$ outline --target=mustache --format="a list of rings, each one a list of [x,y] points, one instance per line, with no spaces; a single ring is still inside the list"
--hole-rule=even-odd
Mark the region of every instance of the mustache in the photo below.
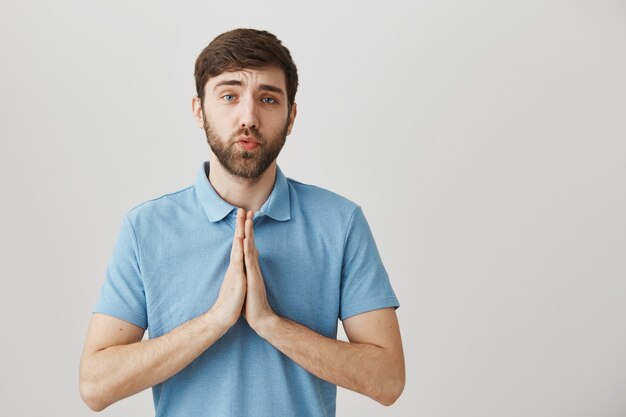
[[[237,138],[241,136],[249,136],[255,138],[258,144],[262,144],[265,142],[265,138],[255,129],[244,128],[239,130],[234,134],[233,134],[230,139],[233,144],[236,139]]]

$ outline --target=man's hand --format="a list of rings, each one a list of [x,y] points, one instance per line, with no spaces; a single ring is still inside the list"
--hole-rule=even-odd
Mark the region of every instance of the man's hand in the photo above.
[[[238,208],[237,215],[235,233],[231,250],[230,263],[221,286],[219,294],[213,307],[211,308],[222,323],[230,328],[235,324],[241,315],[246,295],[246,277],[244,267],[244,255],[243,250],[244,232],[244,228],[246,216],[244,209]]]
[[[276,313],[272,309],[267,299],[266,289],[258,260],[258,253],[254,241],[253,218],[254,213],[251,209],[247,214],[245,222],[245,237],[243,241],[244,262],[246,270],[247,284],[247,290],[244,311],[244,316],[251,328],[258,332],[258,329],[270,319],[276,317]]]

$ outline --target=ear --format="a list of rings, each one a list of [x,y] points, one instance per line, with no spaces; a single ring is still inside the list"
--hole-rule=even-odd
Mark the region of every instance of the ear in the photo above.
[[[289,116],[289,122],[287,131],[287,135],[289,135],[291,132],[297,113],[297,104],[294,102],[292,105],[291,112]]]
[[[200,98],[198,96],[194,96],[192,99],[192,110],[196,124],[199,128],[204,128],[204,116]]]

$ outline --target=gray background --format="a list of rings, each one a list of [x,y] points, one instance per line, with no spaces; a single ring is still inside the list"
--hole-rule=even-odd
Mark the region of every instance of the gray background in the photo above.
[[[209,156],[204,134],[192,120],[193,64],[198,53],[217,34],[236,27],[265,28],[275,33],[291,51],[299,69],[298,118],[278,163],[289,177],[331,189],[362,205],[401,304],[398,310],[406,358],[407,381],[403,396],[389,409],[351,391],[338,388],[338,416],[603,416],[626,416],[626,195],[626,3],[622,1],[324,2],[175,2],[3,1],[0,15],[1,177],[2,200],[0,317],[2,321],[0,415],[92,415],[78,395],[78,365],[88,323],[123,214],[134,205],[193,183],[200,162]],[[154,413],[149,389],[100,413],[107,416],[148,416]]]

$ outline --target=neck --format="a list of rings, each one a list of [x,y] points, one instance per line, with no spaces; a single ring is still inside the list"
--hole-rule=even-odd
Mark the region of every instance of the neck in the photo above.
[[[216,158],[211,152],[210,159],[210,170],[208,178],[210,183],[220,197],[228,203],[246,210],[253,210],[256,214],[270,195],[274,185],[276,173],[276,159],[258,178],[243,178],[235,176],[226,171]]]

